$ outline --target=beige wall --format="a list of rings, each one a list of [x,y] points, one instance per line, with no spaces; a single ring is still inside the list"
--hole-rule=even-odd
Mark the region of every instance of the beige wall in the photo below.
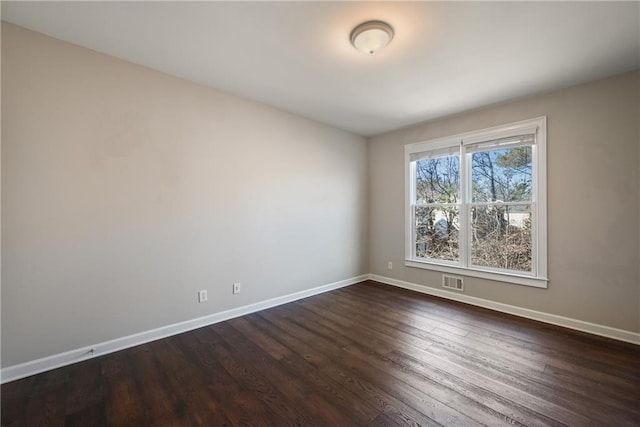
[[[7,366],[357,276],[366,272],[366,142],[365,138],[119,60],[3,23],[2,39],[2,365]],[[208,289],[209,303],[197,304],[197,290]],[[242,294],[232,296],[232,282],[242,282]]]
[[[433,287],[440,287],[442,274],[404,266],[404,177],[403,148],[406,144],[546,115],[548,119],[548,213],[549,288],[539,289],[472,278],[465,279],[465,294],[477,297],[635,332],[640,331],[639,302],[639,171],[638,89],[640,74],[636,72],[548,94],[517,101],[415,126],[372,138],[369,144],[370,193],[369,268],[371,273]],[[394,270],[386,269],[387,261],[394,261]]]

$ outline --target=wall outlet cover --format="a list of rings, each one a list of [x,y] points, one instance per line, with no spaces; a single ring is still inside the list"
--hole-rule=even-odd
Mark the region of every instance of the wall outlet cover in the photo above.
[[[208,299],[207,290],[200,290],[198,293],[198,302],[201,303],[206,302]]]

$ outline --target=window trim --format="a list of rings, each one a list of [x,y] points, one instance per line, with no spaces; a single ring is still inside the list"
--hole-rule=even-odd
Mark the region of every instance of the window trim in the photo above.
[[[405,145],[405,266],[425,269],[541,288],[547,288],[548,279],[547,264],[547,191],[546,158],[547,120],[546,115],[535,118],[493,127]],[[532,147],[532,174],[534,181],[532,197],[530,204],[532,215],[535,219],[532,226],[533,242],[532,259],[533,273],[510,271],[472,265],[468,258],[469,222],[467,217],[471,204],[469,189],[470,177],[466,168],[467,161],[461,157],[470,155],[464,148],[493,140],[521,135],[527,133],[536,133],[535,143]],[[411,154],[446,148],[459,145],[461,151],[460,172],[460,222],[465,221],[465,239],[459,239],[460,261],[455,263],[443,261],[416,258],[413,241],[414,231],[412,208],[412,201],[415,195],[412,183],[414,170],[411,159]]]

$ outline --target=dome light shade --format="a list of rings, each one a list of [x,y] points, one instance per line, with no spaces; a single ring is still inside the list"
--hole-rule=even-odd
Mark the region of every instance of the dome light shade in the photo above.
[[[367,21],[355,27],[351,33],[350,39],[353,46],[360,51],[366,54],[371,55],[376,53],[387,45],[392,39],[394,35],[393,28],[387,23],[380,21]]]

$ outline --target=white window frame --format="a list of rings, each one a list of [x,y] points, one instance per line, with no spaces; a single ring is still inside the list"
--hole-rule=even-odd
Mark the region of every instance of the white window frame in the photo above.
[[[471,132],[405,145],[405,266],[413,267],[498,281],[547,289],[548,278],[547,273],[547,204],[546,159],[547,118],[544,116]],[[471,153],[466,152],[471,147],[486,142],[526,134],[535,134],[535,142],[532,146],[532,201],[525,203],[531,207],[532,221],[532,272],[522,272],[472,265],[470,255],[470,229],[469,212],[473,205],[470,192],[471,185]],[[460,208],[459,261],[449,261],[420,258],[415,256],[414,227],[415,223],[413,213],[415,198],[415,161],[411,161],[412,154],[445,149],[451,147],[460,147]],[[504,203],[510,205],[519,203]]]

